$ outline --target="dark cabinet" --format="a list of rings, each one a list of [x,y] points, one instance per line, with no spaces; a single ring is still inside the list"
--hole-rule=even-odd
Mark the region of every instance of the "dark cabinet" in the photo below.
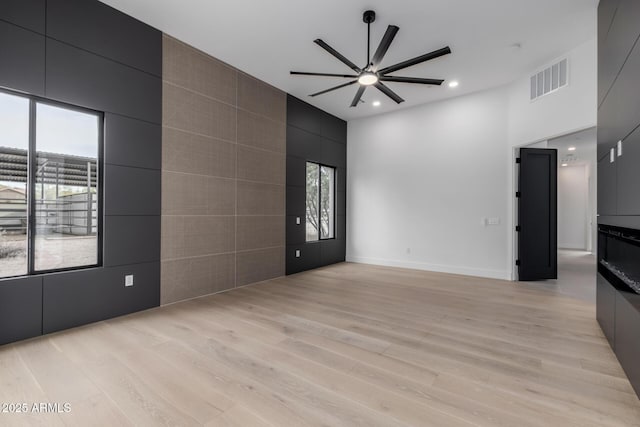
[[[601,0],[598,7],[598,183],[598,222],[604,231],[609,226],[624,227],[618,236],[623,234],[636,235],[640,228],[640,45],[638,41],[640,37],[640,0]],[[597,319],[636,392],[640,397],[640,295],[633,293],[604,264],[600,264],[597,282]],[[601,233],[598,242],[600,259],[610,258],[619,260],[617,266],[627,269],[639,259],[633,249],[636,245],[608,247],[605,243],[611,240]],[[621,157],[616,150],[611,162],[610,150],[617,147],[618,141],[622,141]]]
[[[598,14],[598,24],[599,56],[598,67],[599,71],[598,102],[599,106],[607,95],[612,85],[640,34],[640,26],[636,23],[640,22],[640,3],[636,0],[601,0]]]
[[[601,274],[597,274],[597,292],[596,296],[597,306],[597,319],[604,334],[608,340],[612,348],[614,348],[615,315],[615,310],[616,290]]]
[[[640,354],[640,295],[621,291],[616,293],[615,328],[615,346],[614,350],[619,361],[637,394],[640,396]]]
[[[614,156],[614,162],[609,161],[611,156],[607,155],[598,161],[598,167],[597,194],[598,215],[603,216],[612,215],[616,215],[617,207],[617,179],[616,170],[618,157]]]
[[[617,163],[617,215],[640,215],[640,128],[638,128],[626,139],[622,142],[622,155],[616,159]]]
[[[598,112],[598,143],[613,144],[627,137],[638,125],[640,121],[640,85],[638,85],[638,76],[640,76],[640,42],[633,49],[624,63],[624,67],[619,72],[605,99],[600,106]]]

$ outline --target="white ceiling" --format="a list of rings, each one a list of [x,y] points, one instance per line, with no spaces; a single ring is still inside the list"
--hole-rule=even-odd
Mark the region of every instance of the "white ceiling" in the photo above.
[[[347,120],[395,110],[505,84],[540,66],[596,35],[596,0],[371,0],[361,1],[327,0],[314,1],[302,0],[101,0],[106,3],[202,50],[250,74],[337,116]],[[356,91],[356,85],[314,98],[307,95],[347,81],[341,79],[317,77],[289,76],[290,70],[349,74],[351,70],[312,42],[319,37],[358,65],[366,64],[366,25],[362,21],[362,11],[374,9],[378,16],[372,27],[372,52],[376,48],[388,24],[398,25],[400,29],[381,66],[387,66],[450,45],[453,54],[400,71],[395,75],[458,80],[461,86],[452,90],[446,84],[440,87],[395,83],[387,84],[407,101],[398,106],[375,89],[368,88],[363,98],[367,103],[354,108],[349,107]],[[375,99],[383,102],[379,108],[370,105]]]
[[[548,148],[554,148],[558,150],[558,160],[559,164],[566,164],[569,166],[582,166],[597,162],[597,132],[595,127],[589,129],[548,140],[547,145]],[[575,150],[569,151],[569,147],[575,147]]]

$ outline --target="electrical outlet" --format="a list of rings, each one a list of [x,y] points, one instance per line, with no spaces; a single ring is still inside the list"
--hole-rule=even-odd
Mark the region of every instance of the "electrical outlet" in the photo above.
[[[295,257],[298,258],[300,257],[301,253],[301,251],[300,250],[296,250],[295,253]]]
[[[125,287],[132,287],[134,284],[134,275],[126,275],[125,278]]]

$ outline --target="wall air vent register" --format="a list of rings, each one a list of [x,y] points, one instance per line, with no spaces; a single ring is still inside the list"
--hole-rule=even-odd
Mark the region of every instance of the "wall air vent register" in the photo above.
[[[531,90],[530,91],[530,100],[533,101],[543,96],[554,92],[567,85],[568,83],[568,60],[565,58],[558,62],[531,76],[530,81]]]

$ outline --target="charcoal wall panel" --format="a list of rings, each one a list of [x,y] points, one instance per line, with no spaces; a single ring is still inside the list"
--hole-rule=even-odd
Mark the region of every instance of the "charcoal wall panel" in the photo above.
[[[287,245],[301,245],[305,243],[306,234],[305,231],[305,226],[306,222],[303,216],[286,216],[286,241]],[[300,221],[298,225],[297,220],[298,217]]]
[[[105,168],[104,203],[106,215],[161,215],[161,170],[154,170],[113,165],[107,164]]]
[[[317,135],[322,135],[322,131],[323,121],[327,120],[324,112],[299,99],[289,95],[287,98],[287,124]]]
[[[42,277],[38,276],[0,280],[0,345],[23,339],[34,337],[42,334]]]
[[[598,71],[599,76],[598,93],[598,105],[602,104],[619,72],[623,66],[632,48],[640,35],[640,27],[638,23],[640,19],[640,3],[636,0],[623,0],[609,1],[603,0],[599,9],[598,18],[599,22],[598,31],[599,56]],[[601,26],[600,20],[604,21]]]
[[[44,34],[45,30],[45,18],[46,0],[2,0],[0,3],[0,19],[39,33]]]
[[[287,233],[286,264],[287,274],[292,274],[345,260],[346,242],[344,237],[346,213],[346,153],[347,123],[292,96],[287,97],[287,182],[286,193]],[[305,220],[306,198],[306,161],[315,162],[336,167],[336,216],[335,239],[306,242]],[[301,225],[295,224],[296,217],[300,217]],[[300,250],[300,257],[295,257],[295,250]]]
[[[336,118],[330,114],[326,113],[321,115],[321,135],[324,137],[340,143],[342,144],[346,144],[347,138],[347,122],[342,120],[336,120]]]
[[[154,123],[160,124],[162,116],[162,90],[160,78],[80,49],[47,38],[46,59],[46,97],[53,99],[102,111],[120,114]]]
[[[107,113],[105,117],[105,163],[110,164],[160,170],[162,161],[162,149],[161,145],[162,129],[160,125],[113,114]]]
[[[301,245],[287,245],[286,252],[286,274],[288,275],[317,268],[322,266],[321,253],[321,246],[319,242],[310,243]],[[295,257],[296,250],[300,250],[300,257]]]
[[[313,133],[297,127],[289,125],[287,128],[287,133],[286,137],[287,141],[287,156],[294,156],[308,160],[319,162],[321,159],[322,137]]]
[[[162,43],[161,32],[103,3],[97,1],[75,0],[47,0],[47,36],[155,75],[159,77],[162,75]]]
[[[305,210],[306,188],[300,184],[295,186],[287,186],[286,191],[286,215],[305,217]]]
[[[161,223],[160,216],[106,216],[104,223],[104,251],[103,262],[105,266],[115,266],[160,261],[160,235]]]
[[[160,301],[160,267],[159,262],[116,267],[85,270],[48,275],[43,278],[43,307],[44,333],[49,333],[158,306]],[[124,287],[125,275],[134,275],[134,286]]]
[[[287,185],[300,186],[305,186],[306,180],[306,160],[302,158],[298,157],[291,156],[287,156],[286,163],[286,171]]]
[[[346,167],[346,145],[324,138],[323,138],[322,142],[321,159],[321,163],[332,166],[337,167]]]
[[[0,86],[42,96],[45,88],[45,37],[41,35],[6,22],[0,21]]]

